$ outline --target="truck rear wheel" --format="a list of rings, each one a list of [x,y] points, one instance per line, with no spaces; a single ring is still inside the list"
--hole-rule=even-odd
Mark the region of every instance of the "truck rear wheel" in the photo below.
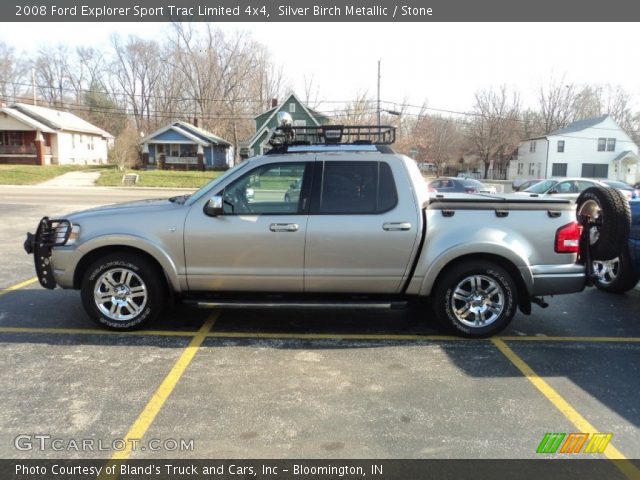
[[[102,326],[117,330],[131,330],[140,328],[152,322],[160,314],[164,301],[164,288],[162,272],[153,264],[143,257],[125,253],[120,254],[116,253],[101,257],[89,267],[83,278],[81,286],[81,295],[84,307],[91,318]]]
[[[584,190],[577,199],[577,219],[586,228],[591,224],[595,226],[590,229],[589,242],[592,260],[610,260],[616,258],[626,245],[630,231],[631,219],[630,207],[628,202],[621,192],[613,188],[595,186]]]
[[[474,338],[488,337],[502,331],[511,321],[515,313],[517,304],[516,286],[508,271],[492,262],[477,260],[452,265],[439,279],[433,297],[433,308],[437,319],[446,328],[464,336]]]

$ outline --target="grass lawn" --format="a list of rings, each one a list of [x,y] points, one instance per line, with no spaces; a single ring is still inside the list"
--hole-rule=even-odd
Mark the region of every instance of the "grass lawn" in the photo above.
[[[101,168],[97,166],[71,165],[52,165],[46,166],[24,165],[0,165],[0,184],[11,185],[28,185],[40,183],[68,172]]]
[[[212,179],[217,177],[223,173],[219,171],[179,171],[157,170],[126,171],[128,173],[134,173],[140,175],[136,187],[144,187],[199,188],[208,182]],[[102,186],[122,186],[122,182],[123,172],[113,168],[103,171],[95,184]]]

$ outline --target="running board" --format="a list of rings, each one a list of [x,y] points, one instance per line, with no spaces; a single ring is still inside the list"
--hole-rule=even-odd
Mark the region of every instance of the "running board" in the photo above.
[[[270,300],[266,301],[208,301],[187,300],[186,303],[192,303],[203,309],[215,308],[234,309],[257,309],[268,308],[291,309],[401,309],[406,307],[408,302],[404,301],[384,302],[341,302],[337,303],[333,302],[277,301]]]

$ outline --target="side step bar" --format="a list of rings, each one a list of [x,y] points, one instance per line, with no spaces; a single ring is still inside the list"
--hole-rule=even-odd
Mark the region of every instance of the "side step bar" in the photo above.
[[[291,301],[276,301],[272,300],[258,301],[209,301],[188,300],[184,303],[196,304],[199,308],[207,309],[212,308],[237,309],[257,309],[268,308],[291,309],[401,309],[406,307],[408,302],[403,301],[383,302],[346,301],[337,303],[333,302]]]

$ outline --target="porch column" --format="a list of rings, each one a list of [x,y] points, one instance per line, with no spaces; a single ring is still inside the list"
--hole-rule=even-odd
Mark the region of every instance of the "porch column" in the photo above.
[[[205,170],[204,163],[204,151],[202,145],[198,144],[197,155],[197,166],[198,170],[204,171]]]
[[[37,131],[35,141],[37,164],[38,165],[43,166],[45,165],[44,152],[44,139],[42,133],[39,131]]]
[[[147,168],[149,164],[149,148],[147,143],[144,143],[142,147],[142,164],[143,168]]]

